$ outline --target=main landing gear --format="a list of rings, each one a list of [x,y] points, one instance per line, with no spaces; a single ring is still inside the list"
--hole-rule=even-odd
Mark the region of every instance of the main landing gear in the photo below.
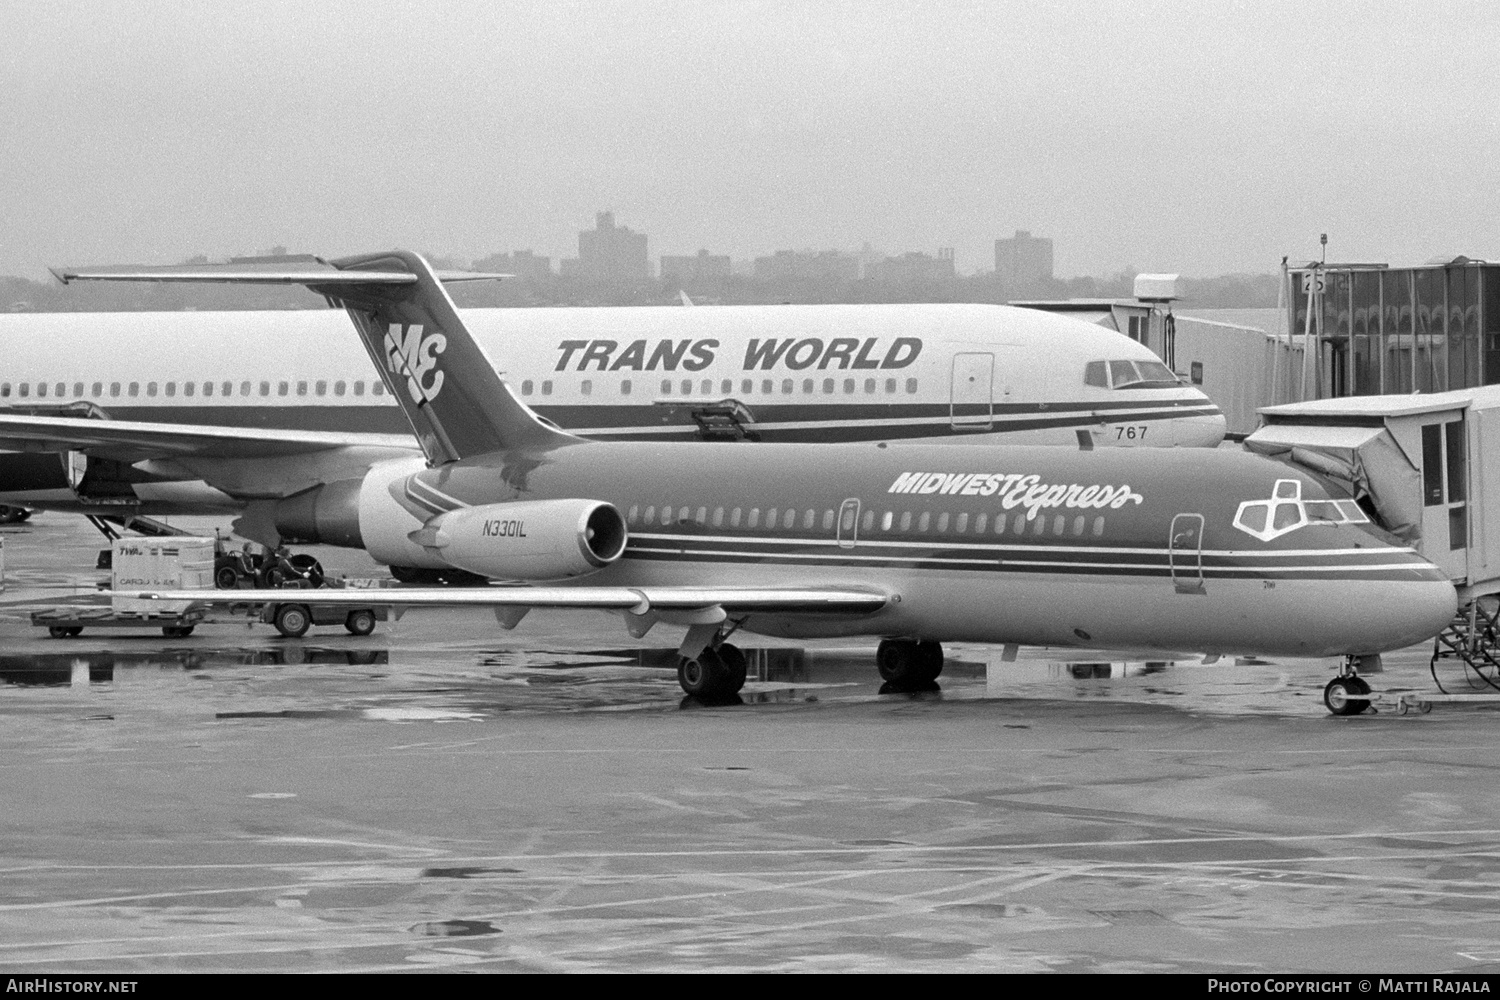
[[[932,687],[943,668],[944,656],[941,644],[935,641],[922,641],[907,639],[886,639],[880,643],[877,652],[877,668],[882,679],[894,690],[918,690]]]
[[[1324,703],[1331,714],[1338,716],[1350,716],[1362,713],[1371,708],[1370,693],[1372,688],[1357,674],[1357,669],[1363,660],[1371,659],[1375,661],[1371,668],[1378,670],[1379,657],[1365,657],[1351,655],[1345,657],[1338,675],[1324,687]]]
[[[684,692],[702,701],[711,703],[733,701],[744,684],[747,676],[747,659],[737,646],[721,641],[718,645],[705,648],[696,656],[683,656],[679,658],[678,679]]]

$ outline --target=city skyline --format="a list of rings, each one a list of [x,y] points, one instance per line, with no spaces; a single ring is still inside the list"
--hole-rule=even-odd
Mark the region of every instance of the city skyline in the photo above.
[[[1305,4],[1203,5],[1163,2],[1067,4],[692,2],[644,4],[337,2],[314,6],[279,0],[247,7],[185,6],[150,0],[38,5],[2,0],[8,30],[0,38],[0,147],[9,171],[0,192],[0,273],[39,278],[47,266],[81,262],[160,261],[281,244],[330,256],[398,245],[471,260],[523,246],[557,261],[571,256],[581,215],[606,204],[671,257],[709,251],[747,261],[785,249],[878,246],[890,254],[951,248],[961,273],[986,267],[994,240],[1021,229],[1054,239],[1058,276],[1114,274],[1129,269],[1208,275],[1273,271],[1282,256],[1315,259],[1319,232],[1330,233],[1329,257],[1410,263],[1446,253],[1500,256],[1500,198],[1487,157],[1500,87],[1488,64],[1500,43],[1500,16],[1483,7],[1375,2],[1309,14]]]

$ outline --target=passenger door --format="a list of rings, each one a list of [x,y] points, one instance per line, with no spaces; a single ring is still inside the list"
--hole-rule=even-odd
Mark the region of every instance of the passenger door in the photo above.
[[[836,528],[836,533],[837,542],[840,548],[853,548],[857,543],[858,526],[861,504],[859,499],[851,498],[843,501],[839,513]]]
[[[1183,513],[1175,516],[1170,527],[1169,558],[1172,581],[1177,592],[1187,594],[1205,594],[1202,564],[1202,546],[1204,519],[1203,515]]]
[[[967,429],[989,429],[993,424],[993,407],[994,355],[989,352],[960,352],[953,356],[950,390],[950,421],[952,427]]]

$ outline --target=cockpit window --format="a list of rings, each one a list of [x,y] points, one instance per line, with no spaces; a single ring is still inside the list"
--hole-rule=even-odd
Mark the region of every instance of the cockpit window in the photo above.
[[[1086,362],[1084,377],[1084,384],[1103,388],[1122,389],[1173,387],[1181,383],[1176,375],[1161,361],[1125,359]]]
[[[1328,526],[1369,523],[1369,519],[1354,500],[1301,500],[1302,483],[1297,480],[1277,480],[1270,499],[1247,501],[1240,504],[1234,522],[1235,527],[1263,541],[1267,541],[1306,526]]]

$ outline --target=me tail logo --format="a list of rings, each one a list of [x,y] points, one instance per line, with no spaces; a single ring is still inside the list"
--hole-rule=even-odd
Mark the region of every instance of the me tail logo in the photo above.
[[[384,340],[384,346],[389,370],[394,374],[407,376],[407,389],[414,403],[421,404],[435,400],[443,385],[444,373],[437,368],[437,356],[442,354],[446,347],[446,336],[435,332],[424,335],[423,325],[389,324]]]

